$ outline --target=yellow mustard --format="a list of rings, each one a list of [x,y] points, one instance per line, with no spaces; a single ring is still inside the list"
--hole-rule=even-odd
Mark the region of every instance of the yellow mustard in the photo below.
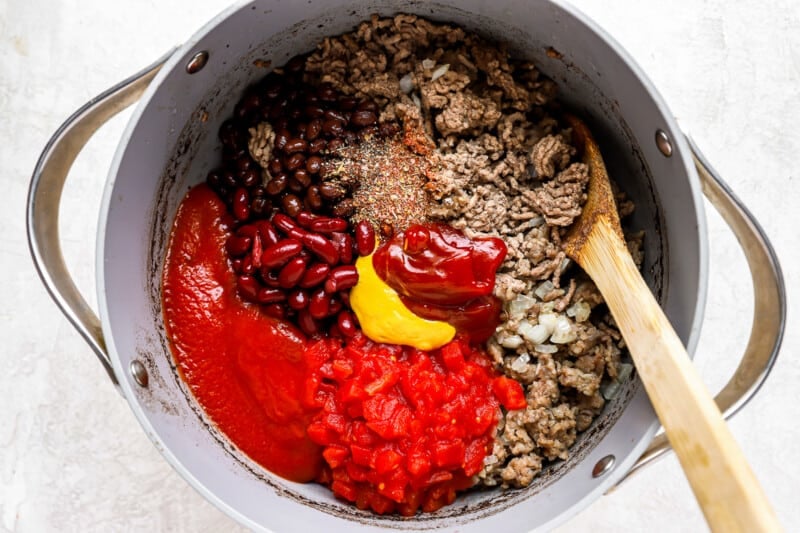
[[[450,342],[454,337],[456,332],[455,328],[446,322],[423,319],[410,311],[402,302],[398,294],[379,277],[373,266],[372,255],[357,258],[356,265],[359,276],[358,282],[352,289],[350,295],[350,304],[358,319],[362,330],[368,338],[376,342],[407,345],[426,351],[438,348]]]

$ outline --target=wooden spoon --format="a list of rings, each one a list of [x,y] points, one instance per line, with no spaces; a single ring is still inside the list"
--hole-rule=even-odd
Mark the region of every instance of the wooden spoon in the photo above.
[[[683,345],[642,278],[625,244],[608,175],[598,147],[586,125],[575,116],[567,115],[566,120],[571,125],[575,143],[589,169],[588,197],[582,213],[569,230],[564,242],[565,252],[583,268],[594,281],[604,298],[627,344],[639,375],[711,529],[720,532],[778,531],[782,529],[768,500],[724,421],[718,408],[693,366]]]

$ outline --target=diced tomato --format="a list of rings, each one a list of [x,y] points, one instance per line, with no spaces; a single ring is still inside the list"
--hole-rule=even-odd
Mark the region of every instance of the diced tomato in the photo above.
[[[331,468],[335,468],[339,467],[348,456],[349,452],[345,448],[338,446],[333,445],[326,448],[323,452],[323,456],[328,464]]]
[[[513,410],[525,408],[527,404],[523,390],[519,382],[505,376],[497,376],[492,382],[493,389],[501,404],[508,410]]]

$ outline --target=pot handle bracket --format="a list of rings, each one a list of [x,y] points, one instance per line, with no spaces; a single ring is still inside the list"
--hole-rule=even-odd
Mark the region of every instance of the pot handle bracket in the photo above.
[[[703,193],[720,214],[736,237],[745,255],[751,273],[754,295],[754,309],[750,337],[744,353],[735,372],[721,391],[716,395],[715,400],[726,420],[732,417],[757,394],[776,362],[786,325],[786,296],[783,275],[775,252],[764,231],[755,218],[712,167],[691,138],[687,138],[700,179]],[[665,434],[661,433],[654,438],[650,445],[623,478],[606,493],[612,492],[635,473],[672,450]]]
[[[154,63],[89,101],[70,116],[51,137],[40,156],[33,173],[28,194],[26,220],[28,242],[33,261],[41,279],[53,299],[63,313],[90,346],[102,364],[113,384],[119,389],[119,383],[112,366],[105,343],[99,318],[79,292],[65,264],[60,243],[58,223],[60,202],[64,184],[74,160],[91,137],[103,124],[139,99],[156,74],[176,49],[172,49]]]

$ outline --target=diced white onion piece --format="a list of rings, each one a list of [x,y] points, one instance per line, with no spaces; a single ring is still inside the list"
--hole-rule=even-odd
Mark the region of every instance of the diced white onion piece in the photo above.
[[[540,314],[548,314],[553,312],[554,311],[556,302],[554,301],[549,301],[551,302],[546,302],[541,305],[540,308]]]
[[[542,299],[554,289],[554,284],[550,280],[546,280],[537,287],[534,292],[538,298]]]
[[[577,337],[577,333],[568,318],[564,316],[559,316],[556,323],[552,336],[550,337],[550,341],[556,344],[565,344],[574,341]]]
[[[432,69],[437,64],[434,60],[427,58],[422,61],[422,64],[423,68],[428,69]]]
[[[580,302],[576,302],[566,310],[567,316],[575,318],[576,322],[583,322],[587,320],[591,312],[591,308],[587,302],[583,301],[578,301]]]
[[[415,105],[419,108],[421,108],[421,101],[419,97],[418,97],[416,93],[412,93],[411,98]]]
[[[539,344],[533,347],[535,351],[541,353],[556,353],[558,349],[555,345],[551,344]]]
[[[535,299],[523,294],[520,294],[509,303],[509,312],[510,318],[515,319],[522,318],[529,309],[536,303]]]
[[[631,375],[634,368],[634,365],[627,363],[620,363],[618,367],[618,371],[617,380],[621,382],[626,381]]]
[[[541,324],[532,325],[526,321],[522,321],[516,330],[526,339],[533,344],[540,344],[545,342],[550,335],[552,330]]]
[[[534,228],[538,227],[544,224],[545,220],[543,216],[538,216],[528,221],[528,224],[531,229]]]
[[[547,329],[548,334],[552,334],[555,330],[558,319],[558,315],[551,313],[540,313],[538,317],[538,323],[543,326]]]
[[[435,69],[431,76],[431,81],[434,81],[445,74],[449,69],[450,64],[443,64]]]
[[[504,338],[500,343],[504,348],[515,349],[521,346],[524,342],[522,338],[518,335],[511,335]]]
[[[414,86],[412,77],[410,72],[402,77],[399,81],[399,85],[400,89],[403,93],[408,94],[413,90]]]
[[[605,400],[611,400],[618,396],[620,389],[620,382],[616,380],[605,383],[603,383],[600,388],[600,392]]]
[[[518,357],[514,360],[510,366],[511,370],[520,373],[524,371],[528,365],[529,361],[530,361],[530,357],[527,353],[523,353]]]
[[[494,464],[498,462],[498,460],[497,456],[493,455],[488,455],[484,458],[483,462],[484,466],[489,466]]]

